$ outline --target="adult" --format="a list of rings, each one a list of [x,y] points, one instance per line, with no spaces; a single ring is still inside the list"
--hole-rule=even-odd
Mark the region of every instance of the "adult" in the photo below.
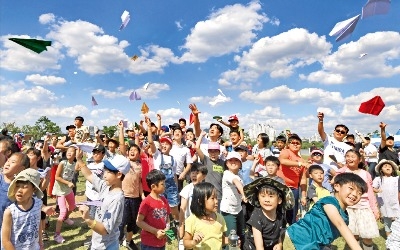
[[[324,164],[330,165],[335,171],[344,166],[345,162],[345,153],[352,148],[348,145],[342,140],[346,137],[349,130],[346,125],[340,124],[336,125],[333,133],[333,137],[328,136],[324,129],[323,121],[324,117],[323,113],[319,112],[317,116],[319,121],[318,124],[318,132],[324,144],[324,153],[325,155],[324,160]]]
[[[1,131],[0,138],[0,140],[7,139],[13,140],[13,138],[9,135],[8,134],[8,130],[7,128],[3,128]]]
[[[386,133],[385,128],[388,125],[382,122],[378,125],[381,129],[381,143],[379,149],[379,162],[383,159],[390,160],[394,162],[398,165],[400,164],[397,152],[394,148],[394,138],[395,137],[391,136],[386,137]]]
[[[301,201],[304,206],[306,203],[307,181],[306,172],[310,164],[305,161],[299,154],[302,145],[302,141],[298,135],[292,134],[288,139],[288,143],[287,148],[282,149],[279,156],[279,160],[281,164],[277,174],[280,177],[285,181],[285,185],[289,187],[292,191],[294,195],[295,201],[295,205],[293,209],[286,211],[286,216],[287,222],[291,225],[296,221],[296,217],[298,210],[299,204],[298,204],[300,193],[302,198]]]
[[[365,146],[366,142],[365,141],[361,135],[362,134],[357,134],[362,140],[364,142],[356,142],[355,140],[355,136],[352,134],[348,134],[346,138],[346,140],[354,145],[354,149],[357,151],[361,151],[359,150],[361,149]]]
[[[364,155],[368,165],[368,172],[371,174],[372,178],[373,179],[374,179],[376,175],[375,168],[378,162],[378,151],[376,147],[372,144],[370,143],[370,139],[369,137],[365,137],[365,139],[367,143],[364,148]]]
[[[76,126],[74,125],[68,125],[67,127],[66,125],[67,135],[63,136],[57,143],[55,148],[61,150],[62,154],[62,160],[65,160],[66,158],[66,152],[68,148],[71,144],[76,143],[75,137],[76,133]]]

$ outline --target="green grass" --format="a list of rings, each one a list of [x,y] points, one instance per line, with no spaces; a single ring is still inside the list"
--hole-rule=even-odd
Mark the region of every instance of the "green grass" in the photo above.
[[[63,225],[61,233],[66,241],[62,244],[57,244],[53,239],[54,230],[57,217],[50,217],[50,227],[47,231],[50,237],[50,240],[45,242],[45,249],[70,250],[79,249],[81,250],[86,249],[82,244],[88,239],[90,239],[91,232],[80,216],[80,213],[78,211],[71,213],[71,219],[76,223],[71,226],[64,224]],[[386,249],[385,246],[385,234],[382,223],[378,223],[380,231],[381,236],[377,238],[373,239],[375,249],[382,250]],[[86,200],[85,195],[84,197],[85,181],[81,175],[77,184],[77,193],[76,200],[77,202],[81,201]],[[351,250],[348,246],[347,247],[343,238],[339,238],[332,244],[332,249],[339,250]],[[178,245],[176,240],[167,245],[166,250],[174,250],[178,249],[177,245]],[[294,248],[289,245],[285,240],[283,250],[294,250]],[[140,243],[140,234],[135,234],[134,238],[135,244],[136,242],[139,247]],[[55,205],[55,200],[53,199],[49,199],[49,205]],[[121,247],[119,249],[125,249],[127,248]]]

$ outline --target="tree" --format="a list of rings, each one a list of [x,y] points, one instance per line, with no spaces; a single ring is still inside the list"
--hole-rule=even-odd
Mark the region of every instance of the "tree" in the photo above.
[[[13,135],[20,132],[23,132],[20,128],[15,125],[15,122],[9,123],[7,123],[3,122],[2,126],[0,127],[5,128]]]
[[[43,116],[38,119],[33,127],[26,125],[26,129],[27,129],[31,130],[26,132],[33,135],[32,136],[36,139],[38,139],[42,137],[47,133],[57,134],[61,134],[61,129],[57,124],[53,122],[45,116]]]
[[[103,126],[103,129],[102,129],[104,133],[105,134],[106,134],[108,138],[112,138],[115,134],[115,133],[117,130],[117,126],[113,125],[115,126]]]

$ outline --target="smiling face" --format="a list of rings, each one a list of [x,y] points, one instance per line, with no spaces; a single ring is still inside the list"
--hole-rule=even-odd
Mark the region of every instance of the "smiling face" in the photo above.
[[[347,167],[351,170],[355,170],[359,168],[358,167],[360,162],[360,156],[356,153],[352,151],[350,151],[346,153],[345,158]]]
[[[302,144],[299,140],[293,139],[289,141],[288,147],[291,151],[296,152],[300,151]]]
[[[239,170],[240,169],[242,164],[240,160],[236,158],[232,158],[227,160],[226,161],[226,165],[229,170],[234,173],[237,174]]]
[[[335,197],[337,198],[341,206],[341,207],[345,209],[346,207],[355,205],[356,204],[360,201],[362,195],[362,191],[355,185],[352,183],[347,183],[340,186],[339,184],[334,184],[335,193]]]
[[[239,142],[240,138],[240,136],[238,132],[234,131],[233,130],[230,134],[230,140],[232,143],[233,144],[237,144]]]
[[[279,196],[277,192],[273,189],[269,187],[267,188],[263,187],[258,194],[258,200],[262,209],[266,212],[270,212],[275,211],[278,205],[282,203],[282,199]]]
[[[346,137],[347,133],[347,131],[345,127],[341,126],[336,126],[334,132],[333,131],[333,136],[336,140],[341,142]]]

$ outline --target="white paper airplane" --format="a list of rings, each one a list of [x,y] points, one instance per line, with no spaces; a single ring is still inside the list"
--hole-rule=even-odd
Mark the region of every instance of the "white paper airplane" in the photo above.
[[[223,96],[219,94],[218,95],[214,100],[209,102],[210,105],[213,106],[218,105],[216,104],[221,103],[229,101],[229,98],[225,97],[227,96]]]
[[[150,82],[146,83],[143,87],[146,91],[148,87],[150,83],[148,83]]]
[[[363,53],[362,55],[361,53],[359,57],[360,59],[366,56],[368,54],[366,53]]]
[[[130,20],[130,16],[128,11],[125,10],[121,16],[122,23],[119,29],[120,30],[124,29],[126,27]]]
[[[226,97],[224,93],[223,93],[221,89],[217,89],[220,94],[225,97]]]

